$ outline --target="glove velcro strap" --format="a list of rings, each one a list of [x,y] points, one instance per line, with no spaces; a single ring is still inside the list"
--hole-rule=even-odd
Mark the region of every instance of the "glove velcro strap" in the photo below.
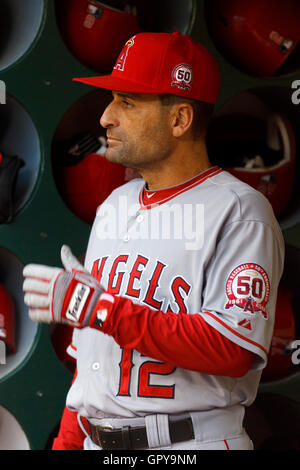
[[[58,276],[56,281],[53,305],[53,315],[55,321],[63,321],[65,320],[77,327],[87,326],[89,322],[90,317],[98,299],[101,294],[102,289],[97,282],[88,278],[80,273],[72,273],[65,271]]]
[[[61,314],[63,307],[63,305],[66,301],[66,289],[68,285],[71,281],[74,276],[71,272],[62,271],[57,277],[53,288],[54,294],[52,300],[52,317],[54,322],[61,322]]]

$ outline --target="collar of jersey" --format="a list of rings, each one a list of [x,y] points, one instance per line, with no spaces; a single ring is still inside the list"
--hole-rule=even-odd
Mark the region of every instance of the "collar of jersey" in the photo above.
[[[214,166],[210,168],[190,179],[181,184],[159,190],[147,190],[144,185],[140,192],[139,197],[140,208],[145,210],[153,208],[155,206],[160,205],[166,202],[180,194],[198,185],[207,179],[223,171],[224,170],[217,166]]]

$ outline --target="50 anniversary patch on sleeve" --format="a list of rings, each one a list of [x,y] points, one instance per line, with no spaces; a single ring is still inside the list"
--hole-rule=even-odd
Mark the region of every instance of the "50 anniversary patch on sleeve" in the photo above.
[[[270,287],[268,276],[263,268],[256,264],[248,263],[240,265],[233,270],[229,276],[226,283],[226,294],[228,298],[225,308],[229,309],[235,306],[241,308],[245,313],[254,314],[260,313],[265,320],[269,318],[265,307],[268,300],[269,299]]]

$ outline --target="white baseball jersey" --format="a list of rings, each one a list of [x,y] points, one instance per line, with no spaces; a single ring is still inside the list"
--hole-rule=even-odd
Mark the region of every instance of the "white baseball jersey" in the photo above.
[[[121,348],[111,337],[91,328],[76,329],[68,352],[77,359],[78,375],[67,396],[67,406],[88,418],[115,417],[133,418],[155,413],[177,414],[192,411],[202,411],[238,405],[250,405],[255,399],[262,369],[265,365],[272,335],[278,283],[282,274],[284,258],[284,243],[281,231],[269,203],[263,195],[218,167],[212,167],[183,184],[158,191],[146,191],[144,179],[135,179],[115,190],[99,208],[92,229],[86,255],[85,267],[100,281],[104,288],[118,296],[129,297],[134,303],[169,312],[201,315],[205,321],[220,333],[235,343],[255,353],[255,359],[251,371],[239,378],[209,375],[163,363],[151,357],[146,357],[135,350]]]

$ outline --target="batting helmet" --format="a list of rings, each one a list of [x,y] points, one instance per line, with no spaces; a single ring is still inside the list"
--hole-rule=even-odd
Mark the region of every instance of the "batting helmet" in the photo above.
[[[275,214],[278,218],[286,211],[291,200],[293,191],[296,149],[296,143],[293,129],[286,115],[279,113],[270,113],[267,118],[252,116],[245,114],[235,113],[230,116],[226,115],[215,118],[208,135],[211,142],[207,144],[213,160],[236,177],[263,193],[267,197],[273,208]]]
[[[300,65],[299,49],[300,27],[300,5],[298,0],[287,0],[283,2],[279,0],[211,0],[206,2],[206,11],[207,23],[210,34],[216,46],[225,58],[233,65],[245,72],[260,77],[269,77],[282,75],[295,71]]]
[[[277,380],[286,376],[289,374],[292,365],[291,356],[293,351],[292,344],[296,337],[296,331],[294,314],[292,302],[293,294],[292,290],[282,285],[280,285],[278,289],[274,328],[271,344],[268,356],[268,362],[262,373],[262,382]]]
[[[106,146],[104,137],[98,138],[91,133],[87,132],[77,134],[67,141],[61,148],[68,148],[61,157],[56,159],[55,176],[57,187],[60,194],[65,203],[72,213],[85,222],[91,224],[95,217],[97,208],[109,195],[113,190],[135,177],[139,176],[136,172],[119,164],[108,161],[105,157]]]
[[[111,2],[108,0],[104,3],[97,0],[64,0],[63,7],[59,9],[58,20],[62,34],[70,50],[79,61],[97,72],[105,72],[111,71],[123,45],[132,35],[141,31],[134,8],[131,9],[128,1]],[[123,10],[116,8],[116,4],[125,5]],[[113,6],[109,6],[112,2]]]
[[[16,353],[15,334],[15,308],[14,303],[10,294],[4,285],[0,283],[0,338],[6,345],[8,353]]]

